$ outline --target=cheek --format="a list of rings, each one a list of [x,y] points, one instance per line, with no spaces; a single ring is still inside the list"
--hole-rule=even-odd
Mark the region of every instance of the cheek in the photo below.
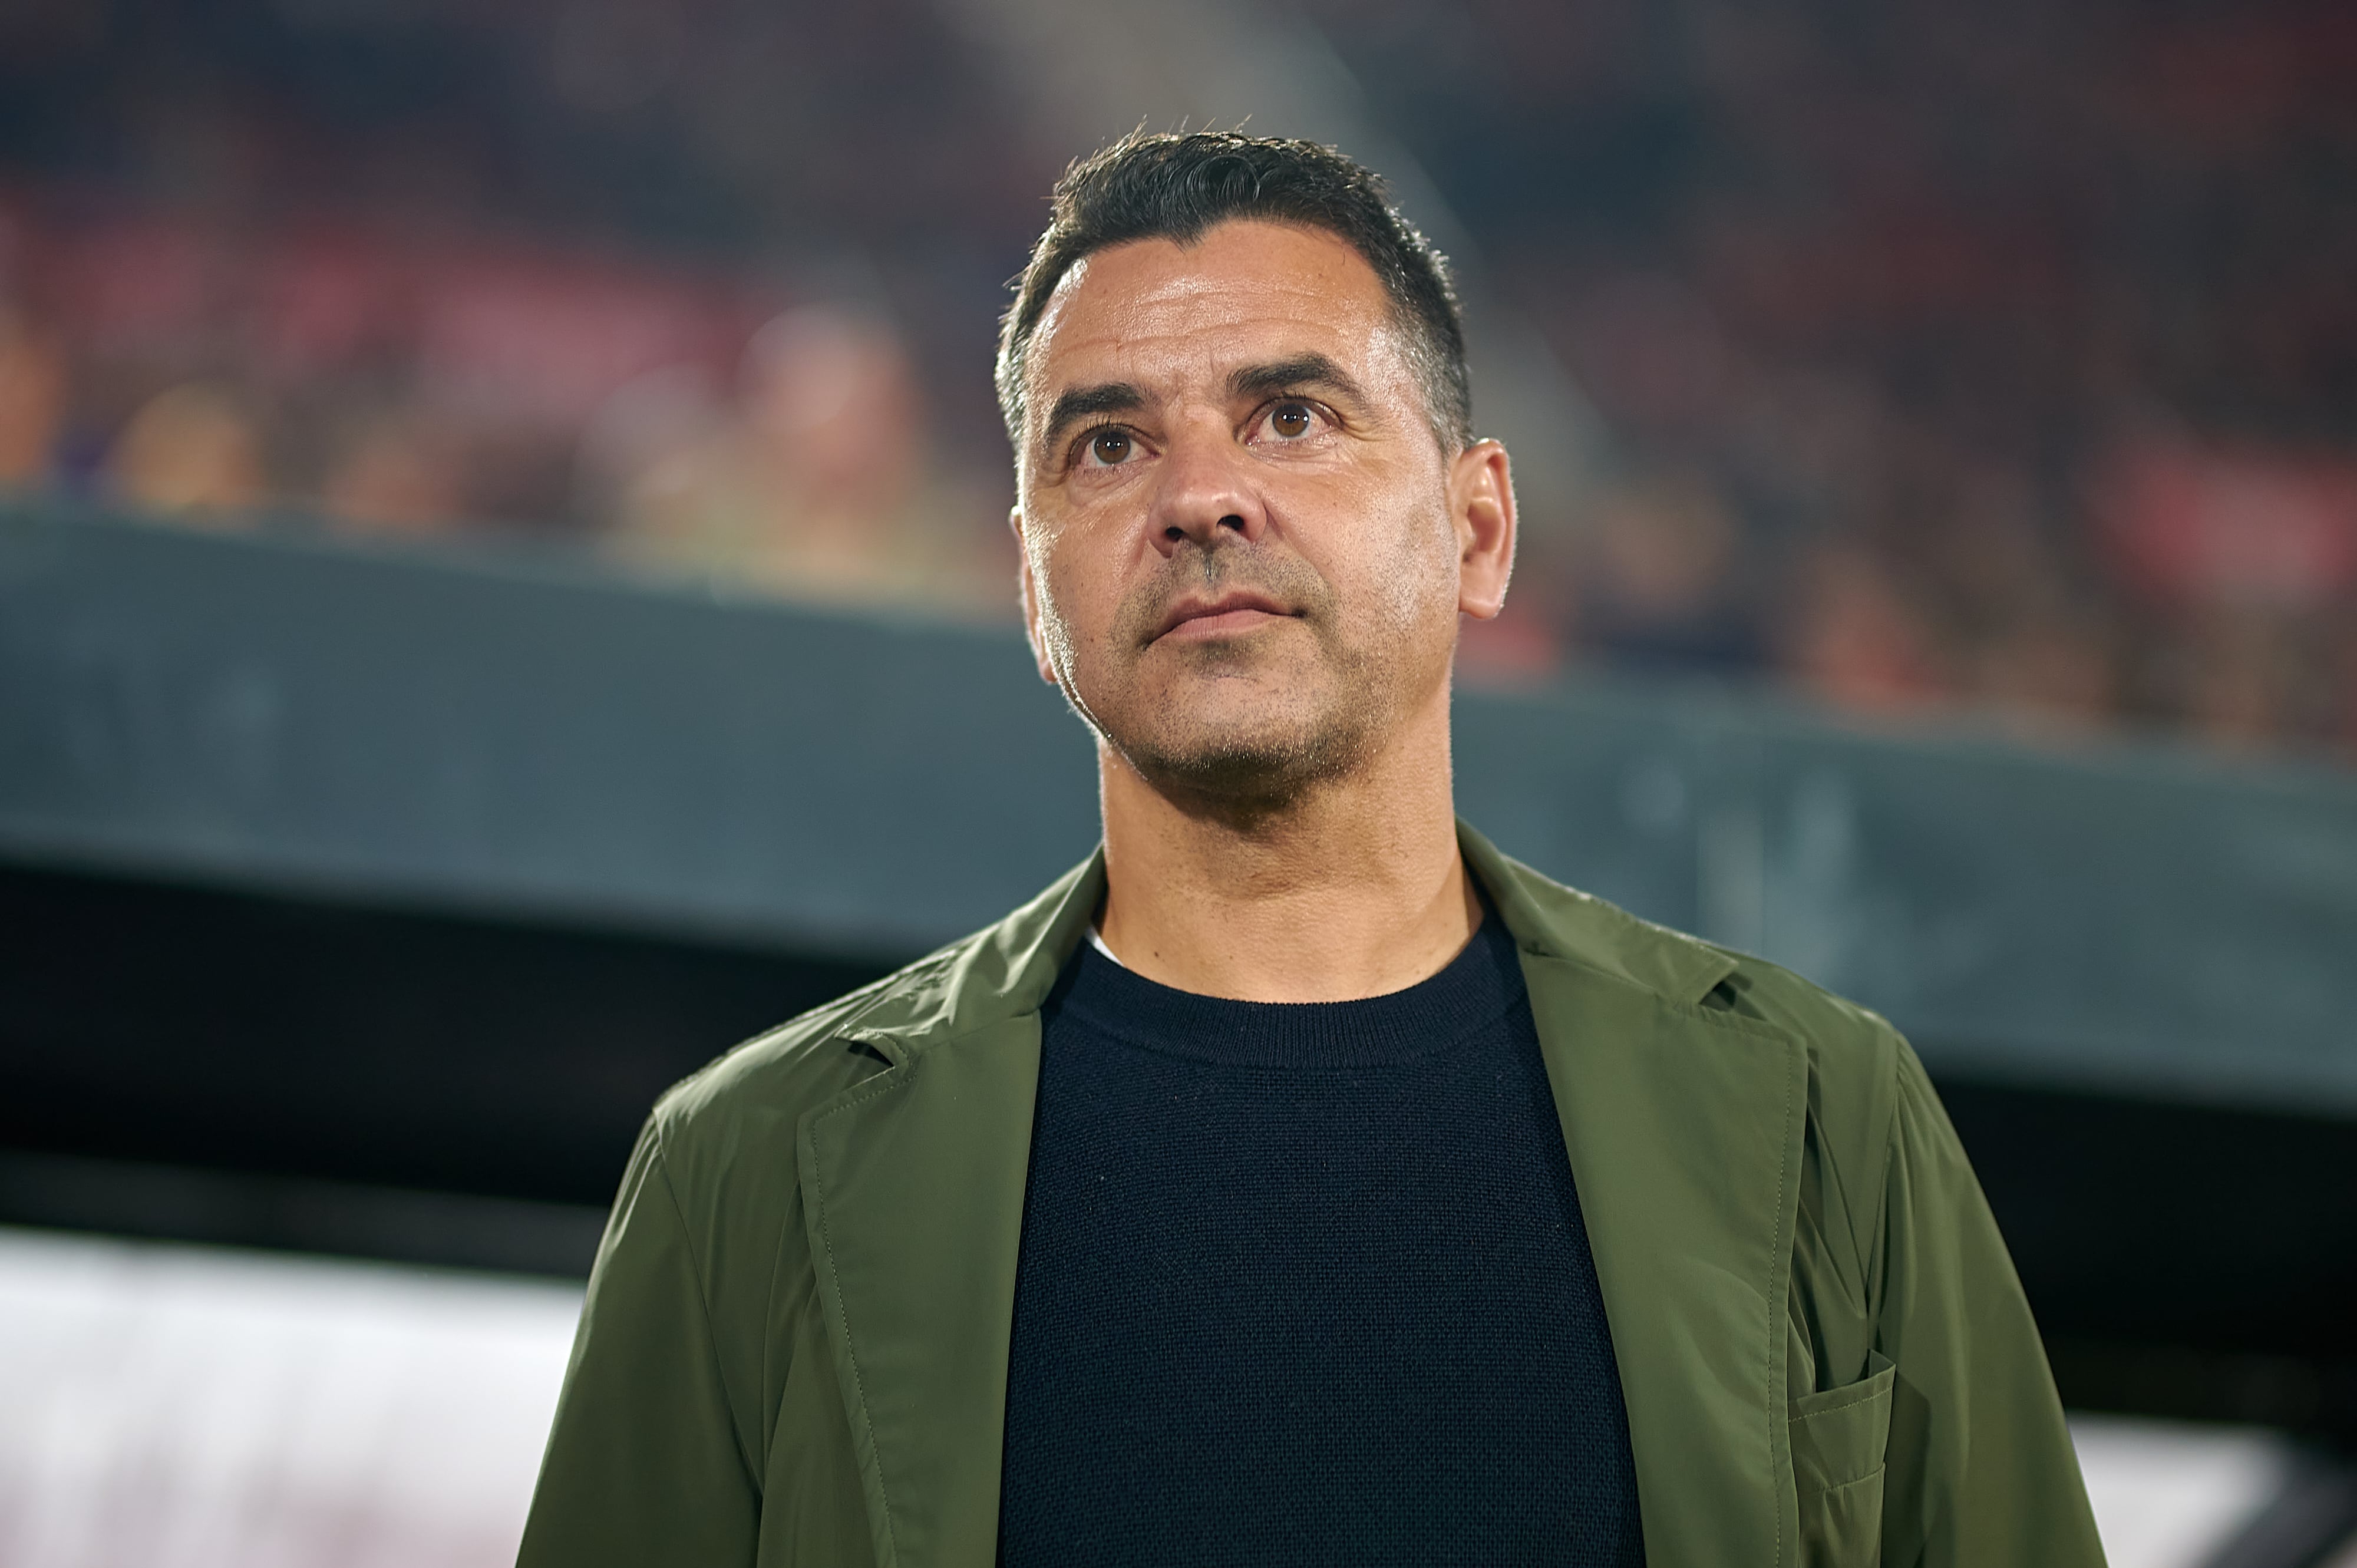
[[[1065,529],[1028,548],[1042,631],[1055,653],[1058,665],[1068,667],[1074,651],[1091,645],[1110,613],[1103,602],[1106,587],[1101,564],[1081,538]]]
[[[1387,629],[1404,630],[1432,621],[1453,620],[1456,606],[1457,542],[1441,503],[1437,502],[1403,511],[1381,532],[1389,549],[1369,554],[1362,602]]]

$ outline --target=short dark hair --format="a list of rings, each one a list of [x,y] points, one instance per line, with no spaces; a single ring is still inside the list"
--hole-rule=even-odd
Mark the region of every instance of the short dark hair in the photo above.
[[[1049,221],[1014,286],[1016,297],[1003,318],[995,380],[1010,437],[1020,452],[1024,413],[1023,371],[1029,342],[1055,287],[1075,264],[1098,251],[1138,240],[1165,239],[1189,245],[1222,220],[1252,219],[1325,230],[1346,242],[1373,268],[1405,328],[1434,433],[1448,451],[1462,450],[1471,440],[1470,395],[1459,306],[1446,258],[1392,204],[1382,177],[1331,147],[1295,139],[1250,137],[1235,132],[1146,133],[1140,130],[1071,165],[1054,188]]]

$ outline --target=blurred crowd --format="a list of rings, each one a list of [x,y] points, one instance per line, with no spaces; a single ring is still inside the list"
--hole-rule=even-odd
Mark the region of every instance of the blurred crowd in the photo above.
[[[986,381],[1000,285],[1054,164],[1039,155],[1011,169],[963,128],[986,117],[956,55],[920,46],[935,27],[900,6],[545,5],[485,8],[436,1],[89,5],[59,0],[0,17],[0,486],[65,491],[205,527],[577,542],[634,565],[759,593],[1003,618],[1013,597],[1004,455]]]
[[[1564,642],[1595,658],[1698,672],[1776,668],[1821,695],[1855,707],[1981,706],[2012,723],[2180,725],[2224,744],[2357,748],[2357,11],[2316,0],[1779,0],[1768,5],[1476,0],[1447,10],[1414,0],[1313,0],[1327,36],[1450,197],[1518,306],[1540,325],[1615,437],[1619,470],[1563,535],[1543,540],[1525,574]]]
[[[1717,681],[1774,675],[1860,710],[1975,709],[2025,725],[2174,725],[2230,744],[2357,749],[2357,15],[2327,4],[1782,0],[1773,5],[1313,0],[1309,13],[1464,220],[1493,283],[1537,326],[1601,416],[1610,456],[1563,514],[1532,518],[1506,634],[1469,644],[1468,663],[1504,673],[1586,663]],[[1067,148],[1039,145],[985,57],[924,0],[823,9],[801,0],[549,0],[474,8],[452,0],[25,0],[0,19],[0,487],[76,493],[205,526],[565,539],[644,569],[817,600],[1012,615],[1009,481],[986,377],[994,320]]]

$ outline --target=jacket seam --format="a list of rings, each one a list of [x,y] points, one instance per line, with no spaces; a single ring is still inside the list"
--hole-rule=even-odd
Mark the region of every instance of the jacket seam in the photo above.
[[[1887,1210],[1888,1199],[1888,1185],[1899,1142],[1900,1123],[1898,1110],[1902,1089],[1903,1052],[1894,1048],[1890,1054],[1890,1103],[1881,1176],[1882,1201]]]
[[[851,1328],[832,1240],[830,1219],[823,1198],[823,1184],[813,1164],[813,1196],[817,1207],[821,1239],[826,1251],[826,1266],[844,1324],[844,1351],[851,1369],[854,1391],[860,1403],[859,1416],[867,1428],[868,1444],[875,1455],[876,1487],[884,1517],[886,1542],[893,1563],[899,1563],[894,1513],[889,1502],[883,1456],[865,1391],[864,1378]],[[904,1077],[865,1093],[839,1102],[811,1121],[813,1132],[824,1121],[895,1091],[909,1079]]]
[[[1872,1234],[1875,1239],[1867,1293],[1870,1322],[1869,1344],[1878,1349],[1881,1344],[1880,1317],[1889,1289],[1889,1231],[1890,1214],[1890,1181],[1900,1136],[1899,1107],[1902,1088],[1904,1049],[1894,1048],[1890,1053],[1889,1101],[1882,1162],[1875,1191],[1877,1208]]]
[[[1779,1140],[1780,1165],[1777,1195],[1777,1248],[1770,1260],[1768,1325],[1763,1378],[1771,1392],[1779,1387],[1777,1356],[1782,1343],[1787,1291],[1774,1289],[1781,1274],[1789,1288],[1793,1237],[1784,1229],[1785,1196],[1791,1175],[1791,1137],[1793,1112],[1793,1094],[1788,1072],[1783,1122]],[[1771,1402],[1768,1433],[1769,1484],[1770,1497],[1779,1498],[1776,1563],[1784,1563],[1786,1543],[1782,1530],[1781,1490],[1775,1451],[1778,1428]],[[1791,1468],[1789,1406],[1784,1429],[1786,1470]],[[1699,1007],[1688,1007],[1697,1016],[1704,1013]]]
[[[952,967],[972,943],[969,939],[909,964],[900,971],[830,1004],[823,1011],[837,1011],[837,1015],[827,1021],[830,1037],[856,1038],[855,1032],[869,1027],[865,1021],[877,1011],[904,998],[909,989],[933,978],[940,972]],[[874,1030],[879,1034],[899,1034],[899,1030]]]
[[[775,1318],[779,1279],[783,1269],[785,1240],[800,1206],[799,1181],[782,1208],[780,1222],[772,1241],[772,1268],[765,1293],[759,1396],[766,1403],[771,1383],[770,1370],[773,1342],[778,1337],[770,1330]],[[766,1491],[767,1467],[775,1439],[778,1412],[772,1408],[760,1429],[763,1447],[762,1459],[762,1491]]]
[[[1789,1421],[1795,1423],[1804,1423],[1821,1416],[1849,1410],[1884,1397],[1888,1390],[1861,1393],[1851,1399],[1839,1403],[1828,1405],[1803,1415],[1790,1416]]]
[[[688,1256],[703,1316],[712,1363],[730,1415],[731,1436],[757,1498],[764,1491],[760,1476],[756,1473],[745,1447],[743,1417],[720,1354],[720,1337],[713,1319],[702,1260],[697,1257],[694,1236],[669,1173],[663,1129],[659,1122],[655,1130],[655,1170],[661,1180]]]
[[[1810,1501],[1818,1501],[1843,1491],[1884,1479],[1888,1460],[1877,1464],[1864,1474],[1833,1485],[1814,1487],[1797,1494]]]
[[[749,1037],[748,1042],[792,1038],[797,1047],[846,1036],[862,1016],[898,996],[903,987],[928,978],[942,958],[939,954],[929,956],[812,1009],[797,1015]],[[695,1076],[710,1071],[714,1063],[700,1070]]]

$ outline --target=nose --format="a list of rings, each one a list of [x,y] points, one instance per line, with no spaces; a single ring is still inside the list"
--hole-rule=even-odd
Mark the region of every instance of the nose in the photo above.
[[[1256,486],[1250,483],[1245,458],[1225,429],[1192,428],[1175,434],[1163,457],[1148,519],[1153,543],[1165,557],[1174,556],[1189,546],[1210,552],[1231,542],[1256,542],[1267,530],[1267,515]]]

